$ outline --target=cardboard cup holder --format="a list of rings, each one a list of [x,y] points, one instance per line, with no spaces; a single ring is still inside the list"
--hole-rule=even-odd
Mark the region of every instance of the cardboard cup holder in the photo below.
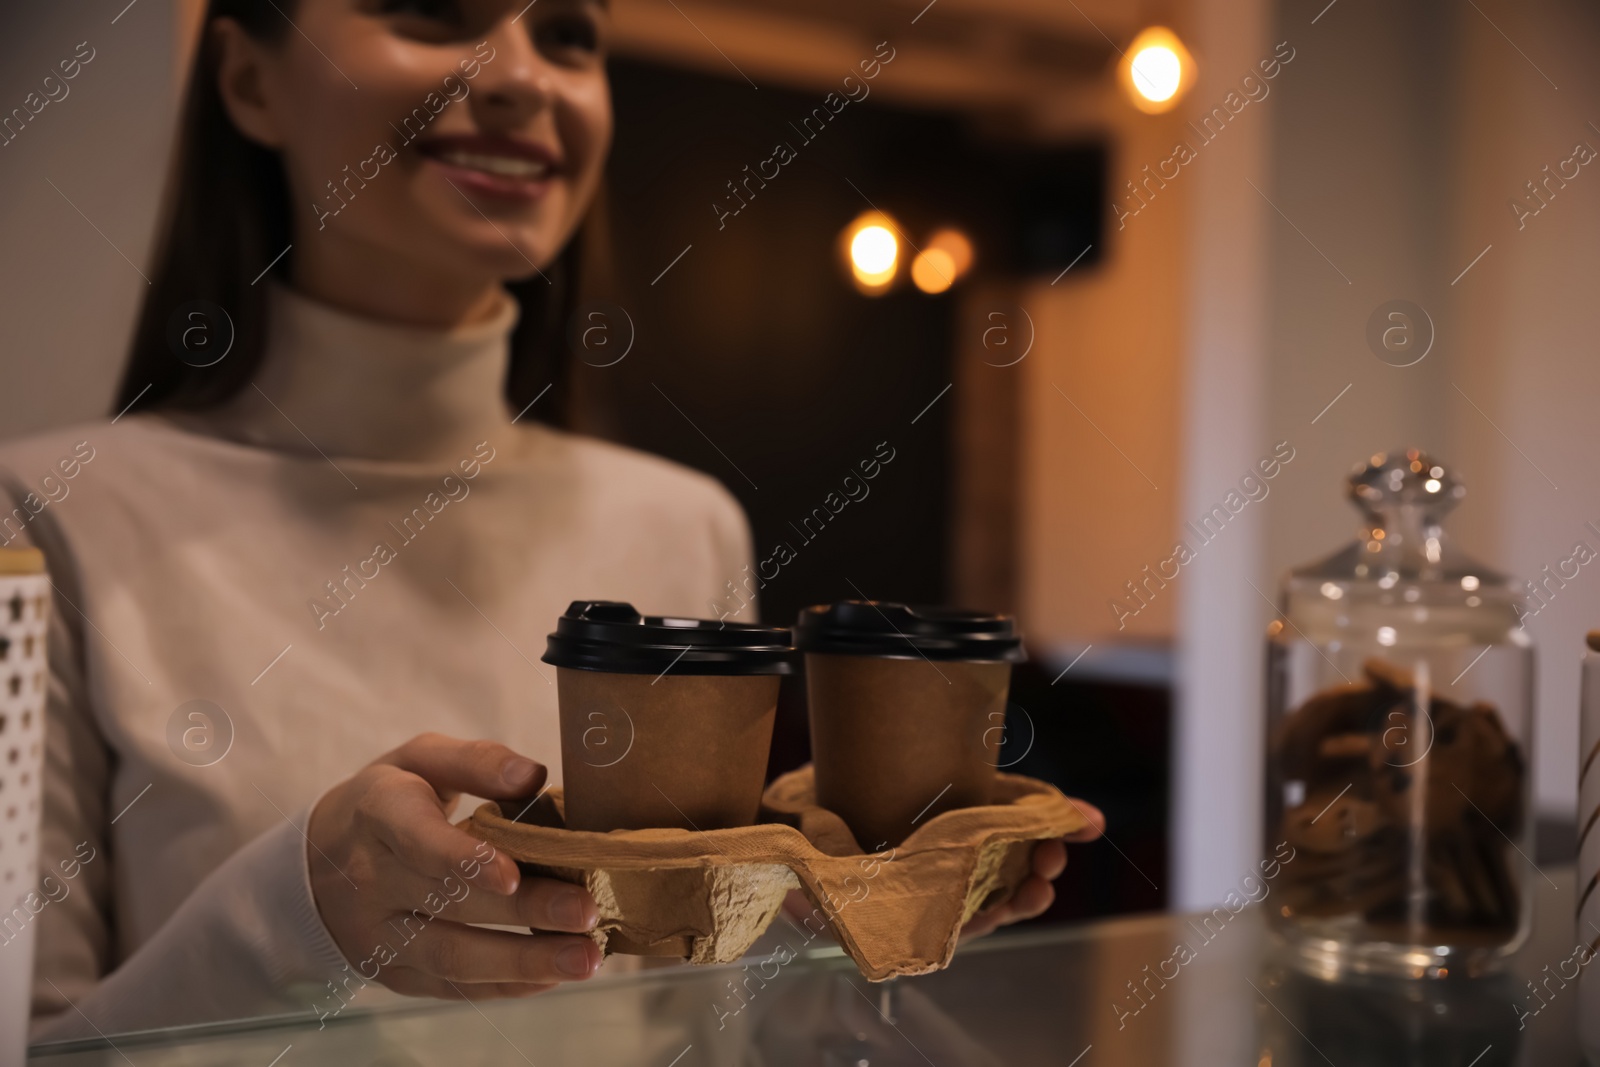
[[[518,821],[506,818],[497,804],[485,803],[467,820],[466,829],[523,864],[530,873],[584,885],[597,901],[600,917],[593,936],[604,952],[678,957],[698,964],[731,963],[744,955],[777,916],[787,893],[798,885],[814,907],[810,924],[827,919],[843,949],[871,982],[940,970],[952,960],[960,927],[982,908],[1007,898],[1030,872],[1033,842],[1065,836],[1089,826],[1080,807],[1050,784],[1022,776],[997,774],[992,804],[943,812],[929,819],[894,849],[865,854],[840,816],[816,805],[813,770],[809,765],[775,780],[762,796],[764,823],[716,830],[648,829],[595,833],[564,829],[561,791],[553,788]]]

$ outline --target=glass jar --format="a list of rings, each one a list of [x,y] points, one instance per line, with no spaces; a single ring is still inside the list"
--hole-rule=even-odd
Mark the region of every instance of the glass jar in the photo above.
[[[1375,455],[1351,474],[1349,494],[1365,516],[1359,540],[1334,555],[1290,572],[1281,591],[1281,617],[1269,627],[1265,852],[1281,865],[1267,905],[1271,926],[1296,957],[1321,974],[1349,971],[1439,976],[1495,970],[1526,938],[1531,920],[1532,826],[1530,797],[1533,655],[1512,582],[1461,555],[1442,530],[1442,516],[1464,496],[1464,487],[1442,464],[1417,451]]]

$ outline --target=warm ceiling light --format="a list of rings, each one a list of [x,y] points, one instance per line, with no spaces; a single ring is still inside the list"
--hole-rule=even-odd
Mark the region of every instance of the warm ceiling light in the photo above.
[[[948,228],[936,232],[927,240],[926,249],[944,252],[950,259],[954,269],[954,277],[958,279],[967,273],[973,264],[974,253],[971,241],[959,230]]]
[[[932,295],[944,292],[953,285],[958,273],[954,259],[949,253],[941,248],[930,247],[920,252],[914,259],[911,266],[911,278],[916,287],[924,293]]]
[[[863,291],[875,294],[886,290],[896,275],[899,262],[899,245],[893,221],[878,212],[869,212],[857,218],[844,231],[844,245],[851,272],[857,284]]]
[[[853,264],[860,273],[867,275],[878,275],[890,272],[894,269],[898,255],[898,244],[894,236],[886,227],[879,225],[870,225],[859,230],[851,241],[851,252]]]
[[[1165,102],[1175,95],[1181,81],[1182,63],[1175,51],[1161,45],[1151,45],[1139,51],[1130,62],[1135,86],[1140,95],[1152,102]]]
[[[1175,105],[1194,80],[1194,64],[1192,58],[1180,40],[1169,29],[1157,26],[1142,31],[1127,49],[1120,67],[1121,77],[1135,106],[1148,113],[1162,113]]]

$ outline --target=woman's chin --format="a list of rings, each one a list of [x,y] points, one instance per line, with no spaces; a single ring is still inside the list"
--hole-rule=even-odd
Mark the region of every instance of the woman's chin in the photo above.
[[[541,260],[534,260],[530,263],[519,260],[516,267],[508,266],[497,275],[502,284],[511,284],[525,282],[532,280],[541,281],[549,280],[545,262]]]
[[[561,242],[542,238],[538,235],[524,236],[509,234],[507,239],[487,245],[475,242],[474,251],[476,258],[491,269],[494,275],[505,281],[517,281],[541,276],[549,264],[553,262],[561,247]]]
[[[464,217],[458,213],[441,227],[445,241],[454,245],[483,269],[507,280],[537,275],[545,266],[553,262],[576,228],[557,217],[557,212],[540,210],[508,218],[479,215]]]
[[[492,224],[478,218],[474,226],[470,220],[449,220],[451,224],[439,227],[423,246],[415,246],[404,256],[406,260],[428,265],[428,269],[446,265],[453,276],[480,276],[508,282],[537,276],[555,260],[564,245],[567,233],[551,233],[548,227]]]

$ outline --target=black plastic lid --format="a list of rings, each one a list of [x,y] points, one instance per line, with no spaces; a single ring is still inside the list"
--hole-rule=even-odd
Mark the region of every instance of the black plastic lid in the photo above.
[[[801,612],[795,628],[795,644],[801,651],[853,655],[955,661],[959,660],[1020,662],[1026,658],[1012,617],[937,607],[911,607],[898,603],[852,600],[806,608]]]
[[[610,601],[574,601],[557,623],[556,632],[549,635],[543,661],[559,667],[615,673],[660,674],[669,671],[689,675],[761,675],[793,673],[795,656],[788,629],[718,621],[641,615],[630,603]]]

